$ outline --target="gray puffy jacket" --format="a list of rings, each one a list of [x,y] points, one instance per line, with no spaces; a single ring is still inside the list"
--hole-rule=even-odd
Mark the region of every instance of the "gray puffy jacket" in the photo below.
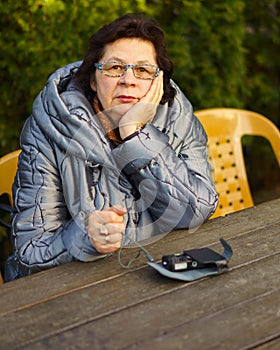
[[[113,148],[84,94],[68,83],[80,64],[80,61],[58,70],[51,76],[43,89],[34,102],[32,115],[27,119],[21,135],[21,146],[22,152],[19,158],[19,167],[13,187],[14,207],[12,235],[14,246],[13,258],[22,275],[26,275],[74,260],[91,261],[101,256],[89,241],[84,225],[87,214],[96,209],[104,209],[113,205],[125,206],[129,213],[125,215],[126,227],[123,244],[128,244],[135,240],[142,241],[155,238],[174,229],[195,227],[202,224],[215,210],[217,203],[217,195],[211,177],[210,167],[207,161],[206,136],[201,124],[193,114],[192,106],[174,83],[177,93],[173,106],[160,105],[152,124],[147,124],[140,133],[117,147]]]

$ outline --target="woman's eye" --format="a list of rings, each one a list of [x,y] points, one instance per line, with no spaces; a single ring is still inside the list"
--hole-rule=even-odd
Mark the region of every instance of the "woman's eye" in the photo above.
[[[143,72],[147,72],[147,69],[144,67],[140,67],[142,66],[136,68],[138,72],[143,73]]]
[[[113,65],[111,68],[111,69],[116,70],[121,70],[124,68],[120,65]]]

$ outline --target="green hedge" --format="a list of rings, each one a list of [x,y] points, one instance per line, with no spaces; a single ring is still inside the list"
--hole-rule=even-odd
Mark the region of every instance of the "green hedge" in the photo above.
[[[35,1],[7,0],[0,4],[1,47],[0,66],[1,81],[0,110],[0,155],[17,148],[20,128],[31,111],[33,100],[44,84],[50,73],[67,63],[82,59],[89,36],[102,25],[127,12],[142,12],[156,19],[165,30],[170,55],[174,62],[176,80],[190,99],[196,109],[206,108],[216,106],[248,108],[265,114],[276,123],[279,123],[279,5],[280,1],[244,1],[240,0],[210,1],[194,0],[188,1],[150,0],[126,1],[113,0],[109,1],[99,0],[41,0]]]

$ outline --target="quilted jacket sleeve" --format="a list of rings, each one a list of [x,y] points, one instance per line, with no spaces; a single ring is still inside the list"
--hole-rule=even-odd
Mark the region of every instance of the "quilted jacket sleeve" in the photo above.
[[[13,186],[14,206],[12,233],[16,259],[25,275],[29,274],[74,260],[90,261],[100,256],[91,244],[84,229],[84,213],[80,211],[74,219],[69,215],[63,194],[61,180],[54,153],[49,150],[53,147],[34,124],[34,120],[30,118],[26,124],[22,135],[28,135],[28,140],[22,137],[21,144],[22,152],[19,158],[19,169]]]
[[[211,170],[207,158],[207,151],[206,147],[207,137],[199,121],[193,114],[183,126],[188,130],[177,154],[169,142],[169,137],[153,125],[149,124],[137,135],[113,151],[116,162],[121,171],[125,172],[133,185],[138,188],[143,208],[151,213],[158,233],[177,228],[192,228],[202,224],[215,210],[218,199],[211,176]]]

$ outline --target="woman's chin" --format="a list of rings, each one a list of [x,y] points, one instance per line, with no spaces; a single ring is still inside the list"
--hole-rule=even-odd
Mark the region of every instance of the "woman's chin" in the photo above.
[[[118,121],[122,116],[128,112],[133,105],[134,104],[128,103],[123,103],[125,104],[120,104],[115,106],[104,112],[107,112],[111,117],[112,118],[116,121]]]

